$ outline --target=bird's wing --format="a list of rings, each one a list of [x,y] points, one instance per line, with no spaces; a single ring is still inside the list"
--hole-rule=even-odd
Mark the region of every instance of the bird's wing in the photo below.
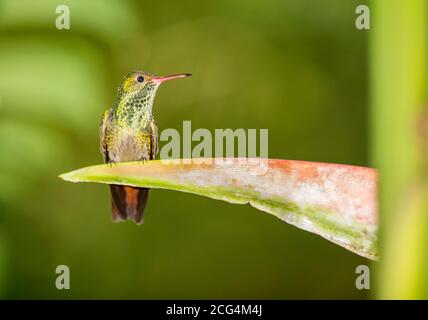
[[[158,153],[158,132],[156,120],[153,118],[150,124],[151,134],[151,150],[150,159],[155,159],[155,158]]]
[[[104,158],[104,162],[108,162],[109,161],[108,157],[108,153],[106,139],[106,134],[107,128],[110,118],[110,114],[112,109],[108,109],[110,110],[105,111],[102,118],[100,126],[99,135],[100,133],[100,151]]]

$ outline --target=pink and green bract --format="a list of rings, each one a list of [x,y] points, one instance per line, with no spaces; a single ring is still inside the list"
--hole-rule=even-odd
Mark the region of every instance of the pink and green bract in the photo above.
[[[141,187],[168,189],[196,194],[237,204],[249,204],[258,209],[269,213],[288,223],[321,236],[353,252],[370,259],[378,259],[377,240],[378,210],[377,199],[377,171],[370,168],[346,165],[287,160],[265,159],[265,170],[260,169],[263,161],[259,159],[225,158],[206,159],[156,160],[145,162],[124,162],[113,166],[101,165],[87,167],[61,175],[62,179],[73,182],[90,182],[127,185]]]

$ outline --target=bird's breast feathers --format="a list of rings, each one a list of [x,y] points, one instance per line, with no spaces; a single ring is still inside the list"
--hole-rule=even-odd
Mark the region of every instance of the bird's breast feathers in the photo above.
[[[108,152],[111,161],[116,162],[137,161],[150,159],[151,151],[151,133],[143,131],[138,131],[130,129],[117,127],[114,133],[107,135],[106,143]]]

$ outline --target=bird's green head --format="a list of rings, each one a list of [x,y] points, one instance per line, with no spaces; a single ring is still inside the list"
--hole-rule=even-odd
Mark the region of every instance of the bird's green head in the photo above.
[[[165,76],[160,77],[143,71],[133,71],[125,76],[122,80],[119,86],[118,91],[118,96],[140,94],[144,96],[150,96],[155,94],[157,89],[161,83],[166,81],[180,78],[187,77],[191,75],[190,73],[184,73]]]

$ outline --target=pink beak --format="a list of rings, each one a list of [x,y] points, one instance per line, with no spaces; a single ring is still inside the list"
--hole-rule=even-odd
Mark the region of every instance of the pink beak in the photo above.
[[[171,75],[158,77],[156,76],[151,79],[153,83],[159,83],[159,84],[164,82],[170,80],[187,77],[191,76],[191,74],[189,73],[179,73],[181,74],[177,74]]]

